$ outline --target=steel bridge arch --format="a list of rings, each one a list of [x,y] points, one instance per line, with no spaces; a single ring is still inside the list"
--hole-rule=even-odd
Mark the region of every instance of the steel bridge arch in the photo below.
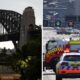
[[[13,35],[14,33],[14,36],[18,35],[16,38],[16,40],[12,40],[12,41],[16,48],[17,43],[16,45],[16,41],[19,41],[20,31],[21,21],[22,15],[19,13],[14,11],[8,10],[2,10],[1,8],[0,13],[0,22],[6,30],[8,34],[12,34]]]

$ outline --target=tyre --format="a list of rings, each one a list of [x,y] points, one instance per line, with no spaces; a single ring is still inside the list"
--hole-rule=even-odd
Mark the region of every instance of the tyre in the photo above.
[[[52,68],[55,73],[56,71],[56,65],[58,61],[57,58],[55,58],[51,60],[50,64],[51,70]]]
[[[62,78],[57,75],[56,76],[56,80],[62,80]]]
[[[58,31],[57,34],[60,34]]]

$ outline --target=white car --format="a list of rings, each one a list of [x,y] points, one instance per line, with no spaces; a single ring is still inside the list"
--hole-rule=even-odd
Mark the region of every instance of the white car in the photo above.
[[[56,80],[62,80],[62,78],[80,78],[80,53],[73,52],[71,53],[64,53],[61,57],[59,62],[57,63],[56,68]]]
[[[70,37],[72,41],[73,40],[80,40],[80,36],[78,35],[74,35]]]

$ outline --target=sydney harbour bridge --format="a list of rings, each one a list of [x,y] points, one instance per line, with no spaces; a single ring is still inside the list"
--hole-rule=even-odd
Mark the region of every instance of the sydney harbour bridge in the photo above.
[[[15,47],[15,48],[21,46],[25,44],[25,41],[27,41],[27,34],[29,33],[27,33],[29,29],[29,26],[32,25],[34,26],[35,25],[35,21],[34,10],[33,11],[32,7],[29,7],[25,9],[23,13],[24,14],[21,14],[17,12],[9,10],[2,10],[1,8],[0,13],[0,39],[1,43],[3,41],[10,41],[8,40],[12,41]]]
[[[0,25],[2,28],[2,34],[0,34],[0,41],[7,41],[11,40],[14,44],[16,47],[16,41],[19,41],[20,31],[21,21],[21,17],[22,15],[16,12],[7,10],[0,10],[0,24],[2,25]]]
[[[40,27],[36,25],[35,24],[35,18],[34,11],[32,7],[27,7],[23,12],[23,14],[21,14],[17,12],[10,10],[4,10],[0,9],[0,42],[5,41],[12,41],[14,45],[16,50],[18,49],[16,48],[21,49],[22,49],[22,45],[23,46],[27,43],[28,43],[29,40],[32,39],[32,36],[37,35],[39,31],[38,31]],[[12,76],[13,77],[14,77],[15,71],[16,70],[13,70],[12,66],[12,62],[10,63],[8,59],[9,55],[4,55],[4,53],[0,54],[0,75],[2,74],[4,75],[2,75],[3,79],[5,77],[4,73],[5,74],[7,75],[8,73],[8,77],[6,76],[8,79],[5,80],[10,80],[9,78]],[[20,79],[21,74],[16,74],[18,78],[19,79],[14,78],[17,80],[21,80]],[[2,79],[1,79],[1,75],[0,78],[0,80],[2,80],[4,80]],[[10,79],[12,80],[14,79]]]

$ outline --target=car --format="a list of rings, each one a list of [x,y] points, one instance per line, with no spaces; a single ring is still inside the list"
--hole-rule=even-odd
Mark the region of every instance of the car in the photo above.
[[[58,29],[57,30],[57,34],[65,34],[66,30],[65,32],[65,28],[60,28]]]
[[[71,31],[70,29],[71,34],[80,34],[80,30],[76,29],[72,29]]]
[[[73,28],[61,28],[57,29],[57,34],[80,34],[80,30]]]
[[[80,30],[76,29],[74,29],[74,32],[76,32],[76,34],[80,34]]]
[[[71,34],[72,30],[72,28],[59,28],[61,29],[57,29],[57,34]]]
[[[80,78],[80,53],[78,52],[79,53],[75,52],[70,52],[72,53],[64,53],[61,57],[59,61],[56,66],[56,80],[62,80],[62,78]]]
[[[69,38],[72,40],[80,40],[80,37],[78,36],[76,36],[74,35]]]

